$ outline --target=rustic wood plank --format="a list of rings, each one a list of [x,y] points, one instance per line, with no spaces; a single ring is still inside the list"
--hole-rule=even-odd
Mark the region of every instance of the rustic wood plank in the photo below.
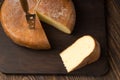
[[[107,18],[108,28],[108,43],[109,49],[108,47],[109,53],[109,60],[111,67],[112,71],[111,69],[112,73],[109,74],[113,74],[108,76],[109,77],[111,77],[112,75],[112,79],[117,80],[119,80],[120,78],[120,61],[119,63],[120,59],[120,31],[119,33],[120,29],[120,4],[117,3],[120,3],[120,1],[118,0],[107,0],[107,4],[108,8],[107,6],[108,12],[108,16],[107,14],[108,20]],[[109,79],[110,80],[111,78]]]

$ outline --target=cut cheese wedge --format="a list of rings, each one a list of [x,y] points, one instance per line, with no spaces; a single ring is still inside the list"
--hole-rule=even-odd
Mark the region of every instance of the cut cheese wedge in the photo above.
[[[3,27],[4,30],[8,37],[9,37],[13,40],[12,41],[21,46],[23,46],[34,49],[50,49],[50,45],[47,38],[45,33],[42,27],[40,21],[39,23],[39,19],[36,15],[35,25],[35,29],[31,29],[30,30],[29,25],[26,19],[26,14],[23,9],[20,3],[20,0],[5,0],[1,10],[1,20]],[[31,11],[33,12],[35,11],[32,11],[34,8],[37,2],[36,1],[38,0],[28,0],[29,10],[31,10],[28,12],[32,12]]]
[[[72,34],[71,33],[73,30],[75,23],[76,16],[74,6],[71,0],[40,0],[40,3],[36,9],[37,12],[39,16],[40,20],[41,20],[53,26],[63,32],[68,34]]]
[[[79,68],[83,67],[88,64],[92,63],[98,60],[100,56],[100,44],[92,37],[87,35],[85,36],[84,36],[80,38],[74,43],[69,47],[62,52],[60,54],[61,60],[62,58],[63,63],[66,68],[67,72],[70,72]]]

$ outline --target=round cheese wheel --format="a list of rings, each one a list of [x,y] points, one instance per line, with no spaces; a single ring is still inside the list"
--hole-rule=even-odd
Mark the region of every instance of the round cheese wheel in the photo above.
[[[27,0],[29,8],[29,11],[27,11],[31,14],[36,14],[35,25],[35,29],[30,29],[29,25],[26,18],[26,12],[24,10],[22,5],[21,4],[21,0],[5,0],[1,10],[1,20],[3,27],[3,28],[5,32],[12,40],[12,41],[21,46],[23,46],[34,49],[49,49],[50,47],[49,41],[48,40],[39,20],[40,18],[40,20],[45,22],[53,26],[59,30],[68,34],[72,33],[74,27],[76,16],[74,6],[71,0]],[[39,16],[39,19],[38,18]]]

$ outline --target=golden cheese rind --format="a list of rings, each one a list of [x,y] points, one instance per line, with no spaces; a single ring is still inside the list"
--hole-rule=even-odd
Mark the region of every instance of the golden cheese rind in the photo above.
[[[26,19],[26,14],[22,8],[21,3],[20,5],[20,0],[5,0],[1,10],[1,22],[3,26],[3,28],[8,37],[11,38],[12,41],[21,46],[22,46],[34,49],[50,49],[50,45],[47,38],[45,33],[40,22],[38,17],[36,15],[35,25],[35,29],[30,29]],[[34,9],[34,7],[36,4],[37,3],[36,0],[29,0],[28,5],[29,3],[29,9],[30,11]]]

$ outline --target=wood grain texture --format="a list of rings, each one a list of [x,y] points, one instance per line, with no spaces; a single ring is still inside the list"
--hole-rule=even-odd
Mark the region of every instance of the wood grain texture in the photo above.
[[[120,78],[120,61],[119,63],[120,59],[120,47],[119,42],[120,44],[119,40],[120,41],[120,16],[119,18],[120,14],[119,12],[120,10],[118,9],[120,5],[117,5],[119,4],[115,1],[119,1],[120,2],[119,0],[107,0],[107,12],[108,10],[107,18],[107,22],[108,26],[107,24],[108,28],[107,26],[108,32],[108,47],[109,45],[108,51],[108,55],[109,53],[108,57],[111,67],[111,69],[109,73],[104,76],[100,77],[89,77],[76,75],[74,76],[64,76],[46,75],[42,76],[44,75],[25,75],[27,76],[21,75],[10,75],[0,74],[0,80],[119,80]]]

